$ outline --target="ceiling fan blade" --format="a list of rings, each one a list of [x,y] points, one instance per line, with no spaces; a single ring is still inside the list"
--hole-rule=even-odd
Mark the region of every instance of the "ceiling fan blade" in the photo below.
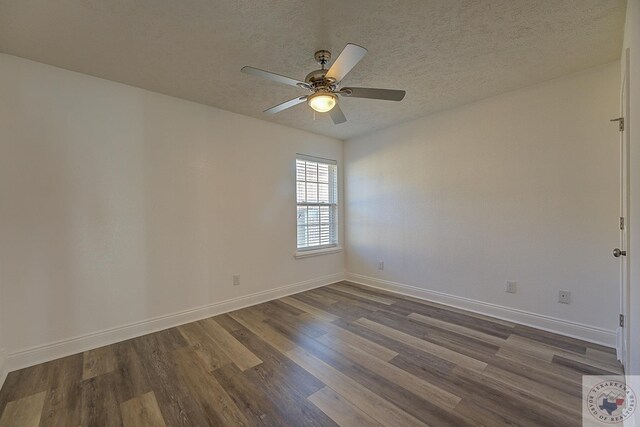
[[[326,76],[334,79],[339,83],[367,53],[367,49],[357,45],[349,43],[345,47],[329,69]]]
[[[397,90],[373,88],[346,87],[341,89],[339,93],[347,97],[358,98],[363,98],[396,101],[401,101],[405,96],[406,92],[403,90]]]
[[[338,104],[336,102],[336,104],[329,112],[331,118],[335,125],[340,124],[346,122],[347,120],[344,114]]]
[[[263,111],[263,113],[270,114],[274,114],[297,105],[307,100],[308,96],[300,96],[302,97],[297,97],[279,104]]]
[[[252,67],[248,66],[245,66],[240,70],[244,73],[256,76],[288,85],[296,87],[300,87],[307,88],[308,84],[295,79],[277,74]]]

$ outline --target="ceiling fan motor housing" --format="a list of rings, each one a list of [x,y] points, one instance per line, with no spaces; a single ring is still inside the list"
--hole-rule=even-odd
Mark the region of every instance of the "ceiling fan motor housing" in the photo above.
[[[331,53],[326,50],[320,50],[315,53],[314,57],[320,66],[321,64],[321,69],[315,70],[309,73],[305,78],[305,82],[309,83],[314,89],[327,88],[325,89],[332,90],[336,88],[331,86],[335,84],[335,79],[325,77],[328,70],[325,69],[325,65],[329,63],[331,59]]]
[[[331,85],[335,84],[335,79],[329,78],[326,77],[327,70],[323,69],[319,69],[311,72],[305,77],[305,81],[311,85],[315,88],[325,87],[329,88]]]

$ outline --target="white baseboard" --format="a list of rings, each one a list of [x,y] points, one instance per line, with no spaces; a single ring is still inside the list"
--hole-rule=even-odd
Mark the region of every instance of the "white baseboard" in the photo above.
[[[363,285],[390,291],[438,303],[572,337],[611,347],[616,346],[616,332],[552,317],[444,293],[351,273],[338,273],[243,296],[133,323],[38,346],[11,353],[7,355],[0,353],[0,389],[9,372],[85,351],[210,317],[337,282],[345,279]]]
[[[346,273],[347,280],[359,284],[410,296],[458,308],[512,322],[571,337],[615,348],[616,344],[616,332],[601,328],[530,312],[471,299],[394,282],[352,273]]]
[[[288,285],[194,308],[133,323],[38,346],[11,353],[7,355],[2,372],[9,372],[107,345],[210,317],[279,298],[296,293],[326,285],[344,280],[346,274],[338,273]],[[4,381],[4,374],[0,386]]]

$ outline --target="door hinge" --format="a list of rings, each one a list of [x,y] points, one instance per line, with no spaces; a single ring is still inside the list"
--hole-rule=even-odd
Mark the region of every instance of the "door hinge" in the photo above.
[[[618,118],[613,119],[609,120],[612,122],[616,122],[617,121],[619,126],[619,130],[620,132],[624,131],[624,117],[620,117]]]
[[[619,220],[619,226],[620,230],[624,230],[625,228],[625,221],[624,217],[620,217]]]
[[[619,316],[619,325],[620,327],[624,327],[624,316],[625,315],[621,314]]]

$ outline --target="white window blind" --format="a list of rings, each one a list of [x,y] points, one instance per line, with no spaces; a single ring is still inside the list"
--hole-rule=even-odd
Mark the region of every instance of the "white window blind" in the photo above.
[[[335,161],[299,155],[296,160],[297,223],[297,250],[319,249],[337,246],[337,226],[338,222],[337,215],[338,202],[337,185],[337,166]]]

